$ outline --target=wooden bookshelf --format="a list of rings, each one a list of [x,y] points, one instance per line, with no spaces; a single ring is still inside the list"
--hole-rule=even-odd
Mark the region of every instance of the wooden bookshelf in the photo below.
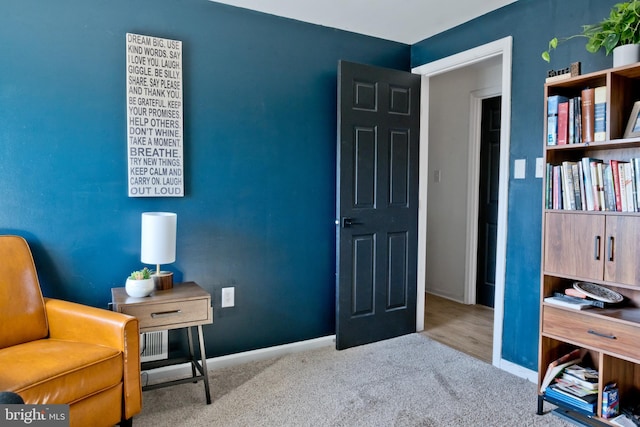
[[[595,369],[599,370],[598,397],[594,419],[604,423],[609,422],[602,417],[602,390],[607,383],[614,382],[618,385],[621,406],[638,397],[640,384],[640,195],[634,195],[636,203],[631,211],[603,210],[587,210],[583,199],[583,210],[567,209],[568,205],[553,209],[546,201],[553,196],[551,188],[553,178],[552,169],[543,178],[541,297],[540,302],[539,387],[550,363],[574,349],[579,348],[587,350]],[[600,71],[545,85],[544,90],[544,157],[547,168],[560,165],[564,162],[580,162],[584,158],[599,159],[605,166],[612,160],[629,161],[640,156],[640,137],[625,138],[624,134],[634,103],[640,100],[640,63],[634,65]],[[585,143],[580,142],[561,145],[549,145],[547,111],[549,97],[559,95],[567,98],[578,97],[586,87],[606,86],[605,141]],[[592,308],[580,311],[548,304],[543,299],[571,287],[575,281],[586,281],[606,287],[623,295],[625,300],[622,304],[604,308]],[[543,400],[554,401],[539,392],[538,401],[538,414],[542,413]],[[634,191],[640,194],[640,186],[634,185]],[[584,180],[584,167],[579,179]]]

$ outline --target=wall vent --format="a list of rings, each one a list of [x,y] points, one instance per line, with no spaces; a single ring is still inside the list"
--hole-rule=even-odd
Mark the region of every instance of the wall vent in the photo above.
[[[140,334],[141,362],[144,362],[160,360],[168,358],[168,333],[167,329],[162,331],[158,331],[143,333]]]

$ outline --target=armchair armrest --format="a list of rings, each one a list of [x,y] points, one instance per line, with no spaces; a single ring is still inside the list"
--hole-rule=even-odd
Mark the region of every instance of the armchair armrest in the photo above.
[[[141,411],[142,396],[140,376],[139,333],[138,320],[132,316],[67,301],[45,298],[45,306],[49,327],[49,338],[89,343],[116,348],[123,352],[124,374],[124,418],[128,419]]]

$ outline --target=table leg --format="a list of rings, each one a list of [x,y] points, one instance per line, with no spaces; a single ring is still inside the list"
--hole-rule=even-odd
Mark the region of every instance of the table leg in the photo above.
[[[202,325],[198,325],[198,335],[200,347],[201,359],[201,364],[205,389],[206,399],[206,403],[209,404],[211,403],[210,391],[208,375],[207,367],[206,362],[206,357],[204,340],[202,328]]]
[[[540,395],[538,395],[537,407],[537,411],[536,414],[539,415],[543,415],[543,410],[544,398]]]
[[[193,343],[193,339],[191,327],[187,327],[188,340],[189,354],[191,362],[192,376],[192,377],[196,378],[196,369],[194,364],[195,362],[194,350]],[[193,381],[196,382],[198,381]]]

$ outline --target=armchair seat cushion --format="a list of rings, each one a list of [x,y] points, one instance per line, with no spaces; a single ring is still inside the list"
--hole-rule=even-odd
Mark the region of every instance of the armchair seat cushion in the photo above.
[[[139,324],[135,317],[73,302],[43,297],[30,248],[25,239],[19,236],[1,235],[0,240],[0,390],[17,393],[28,404],[69,404],[69,427],[112,427],[118,423],[130,426],[132,417],[140,412],[142,403],[140,375]]]
[[[53,339],[49,338],[29,342],[0,349],[0,390],[6,390],[18,393],[29,403],[47,403],[70,404],[119,385],[123,377],[123,366],[122,353],[116,349],[94,344]]]

